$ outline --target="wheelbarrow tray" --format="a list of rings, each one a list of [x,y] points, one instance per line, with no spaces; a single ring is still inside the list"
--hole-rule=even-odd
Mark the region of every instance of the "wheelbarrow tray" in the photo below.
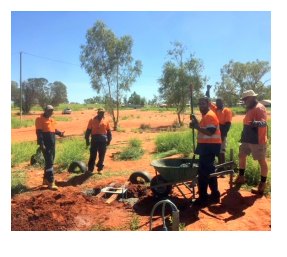
[[[198,161],[197,159],[177,158],[172,158],[168,159],[164,159],[154,160],[150,163],[154,168],[162,177],[167,182],[174,183],[186,181],[194,180],[198,174]]]

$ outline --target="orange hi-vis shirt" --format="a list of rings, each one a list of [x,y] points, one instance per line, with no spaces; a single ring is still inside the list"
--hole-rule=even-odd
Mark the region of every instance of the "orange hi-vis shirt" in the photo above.
[[[110,127],[108,121],[107,122],[104,118],[99,121],[96,117],[91,119],[90,119],[88,124],[87,129],[90,129],[92,135],[106,135],[108,130],[110,130]]]
[[[265,106],[260,103],[257,103],[255,107],[247,111],[247,112],[243,120],[243,126],[244,124],[242,135],[242,142],[254,144],[266,144],[267,142],[267,114]],[[264,123],[265,123],[265,125],[260,127],[252,127],[251,124],[252,121],[260,121]]]
[[[219,122],[217,117],[215,113],[211,110],[210,110],[204,115],[202,115],[202,118],[199,124],[200,127],[205,129],[210,128],[216,128],[216,132],[211,136],[206,135],[198,131],[198,135],[197,138],[198,143],[206,143],[221,144],[222,140],[221,139],[221,134],[219,126]]]
[[[218,119],[220,124],[223,125],[227,122],[231,122],[232,120],[232,111],[228,108],[225,107],[221,110],[219,110],[215,104],[210,102],[209,104],[210,108],[213,112],[215,112],[216,115]]]
[[[41,117],[36,118],[35,124],[36,128],[36,130],[40,130],[44,133],[48,132],[55,133],[56,131],[56,122],[53,118],[49,117],[49,118],[44,117],[44,115],[39,116]]]

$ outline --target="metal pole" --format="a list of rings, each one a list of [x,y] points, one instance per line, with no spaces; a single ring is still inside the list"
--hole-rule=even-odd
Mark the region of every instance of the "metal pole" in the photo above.
[[[22,122],[22,52],[20,52],[20,122]]]

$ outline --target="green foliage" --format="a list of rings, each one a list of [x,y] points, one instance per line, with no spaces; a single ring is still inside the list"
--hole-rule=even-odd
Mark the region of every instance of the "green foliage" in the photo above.
[[[140,106],[144,106],[146,102],[146,100],[143,96],[143,98],[135,92],[133,92],[129,98],[128,100],[128,104],[136,105]]]
[[[244,91],[251,89],[260,94],[258,96],[259,100],[271,98],[271,86],[269,85],[265,86],[265,82],[262,82],[263,77],[270,72],[271,68],[269,62],[265,61],[255,60],[257,61],[243,63],[239,62],[234,62],[232,59],[228,64],[224,65],[221,71],[221,82],[216,85],[215,89],[217,97],[222,97],[227,106],[235,106]]]
[[[69,117],[64,116],[66,117],[60,116],[54,116],[53,118],[57,121],[62,121],[67,122],[73,120],[71,119],[73,118]]]
[[[173,42],[173,49],[168,51],[168,55],[169,55],[171,59],[163,65],[163,69],[161,78],[159,80],[160,87],[159,90],[160,97],[164,100],[166,104],[175,106],[178,118],[178,123],[181,124],[182,123],[181,116],[185,110],[187,104],[190,100],[190,84],[194,85],[193,86],[193,98],[196,99],[201,95],[201,90],[206,80],[201,74],[203,70],[203,64],[202,60],[194,58],[193,54],[188,56],[190,57],[185,58],[185,52],[186,50],[182,43],[178,42]]]
[[[68,102],[67,97],[67,91],[66,87],[63,83],[59,81],[55,81],[54,83],[49,83],[47,79],[43,78],[29,78],[28,80],[23,82],[23,88],[22,86],[23,96],[23,113],[25,114],[29,113],[32,108],[35,104],[39,104],[43,109],[47,104],[51,104],[55,106],[59,105],[60,103],[64,103]]]
[[[97,21],[92,28],[89,29],[86,34],[86,44],[81,46],[81,54],[80,58],[83,69],[84,68],[91,78],[92,87],[98,92],[108,92],[105,103],[107,110],[112,115],[115,131],[117,128],[119,117],[118,112],[122,93],[129,90],[132,84],[141,73],[142,67],[142,62],[133,60],[132,53],[133,39],[129,36],[123,36],[119,38],[101,21]]]
[[[11,119],[11,128],[14,129],[24,127],[29,127],[34,126],[35,122],[34,120],[28,119],[22,119],[22,120],[21,122],[20,117],[18,117],[12,116]]]
[[[36,143],[34,142],[23,142],[19,143],[13,143],[11,149],[11,155],[12,153],[11,160],[11,166],[13,167],[21,163],[25,162],[29,162],[32,155],[35,154],[38,147]]]
[[[142,147],[142,143],[140,140],[136,139],[130,139],[127,147],[123,149],[120,153],[117,154],[113,157],[117,160],[136,160],[141,158],[144,153],[144,151]]]
[[[57,143],[56,155],[55,164],[57,164],[61,170],[67,169],[71,162],[76,161],[82,161],[88,154],[85,143],[85,140],[84,140],[80,138],[69,138],[62,140]]]
[[[14,195],[22,193],[28,191],[28,189],[26,186],[26,172],[25,172],[21,170],[16,170],[12,172],[11,179],[11,196],[13,197]]]
[[[246,108],[243,106],[235,106],[237,107],[233,107],[231,108],[233,116],[238,115],[245,115],[246,111]]]
[[[130,229],[131,231],[135,231],[139,229],[140,222],[139,215],[138,217],[135,213],[132,217],[132,218],[130,222]]]
[[[72,103],[68,103],[70,104],[63,103],[65,104],[60,104],[59,106],[55,108],[55,110],[59,110],[61,111],[65,109],[65,108],[69,108],[73,111],[83,111],[89,109],[93,109],[97,110],[96,109],[104,106],[100,105],[101,104],[86,104]]]
[[[165,152],[160,152],[155,154],[154,157],[155,159],[159,159],[174,155],[179,153],[178,150],[174,149],[170,150],[169,150]]]
[[[156,147],[156,152],[159,153],[165,152],[173,150],[184,155],[185,156],[189,156],[191,152],[192,153],[193,149],[192,144],[192,134],[191,130],[187,130],[189,131],[179,132],[171,132],[160,134],[156,139],[156,143],[155,141]]]

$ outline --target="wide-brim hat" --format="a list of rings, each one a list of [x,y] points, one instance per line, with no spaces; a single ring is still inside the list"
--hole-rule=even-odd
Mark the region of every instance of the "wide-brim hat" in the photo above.
[[[258,95],[259,94],[257,94],[252,90],[246,90],[248,91],[244,91],[242,95],[241,100],[245,99],[247,97],[254,97]]]
[[[52,105],[48,105],[45,107],[45,111],[50,110],[54,110],[54,107]]]
[[[104,108],[98,108],[97,111],[98,113],[103,112],[104,114],[105,110]]]

